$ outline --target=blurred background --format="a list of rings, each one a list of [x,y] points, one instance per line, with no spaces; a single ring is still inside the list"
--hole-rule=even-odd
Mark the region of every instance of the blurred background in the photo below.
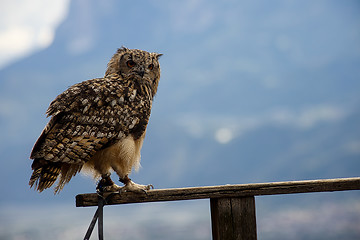
[[[39,194],[27,186],[31,171],[29,156],[32,147],[48,120],[44,114],[49,104],[58,94],[77,82],[103,76],[108,61],[117,48],[123,46],[165,54],[160,59],[162,74],[142,152],[142,169],[130,176],[137,183],[152,184],[157,188],[165,188],[348,177],[360,176],[360,2],[331,0],[303,1],[276,0],[272,1],[216,1],[194,0],[175,1],[57,0],[13,0],[0,2],[0,189],[0,239],[83,239],[96,208],[75,208],[75,195],[82,193],[94,192],[96,183],[89,177],[79,174],[55,197],[51,189]],[[258,239],[360,239],[360,191],[256,197],[258,233]],[[211,230],[208,200],[182,202],[142,204],[106,207],[104,213],[105,239],[211,239]],[[91,239],[97,239],[96,229]]]

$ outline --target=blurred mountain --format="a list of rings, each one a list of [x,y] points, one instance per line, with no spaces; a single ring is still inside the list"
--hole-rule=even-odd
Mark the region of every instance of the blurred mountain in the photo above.
[[[80,81],[103,76],[108,61],[117,48],[123,46],[163,53],[161,60],[162,75],[142,153],[142,169],[132,177],[137,183],[153,183],[157,188],[163,188],[221,184],[345,177],[360,176],[360,80],[360,19],[358,2],[318,1],[230,1],[224,2],[210,1],[118,1],[72,0],[67,19],[57,28],[55,40],[51,46],[0,71],[0,152],[2,161],[0,189],[7,191],[0,198],[0,204],[20,202],[72,201],[76,193],[93,192],[95,185],[93,181],[81,176],[75,177],[59,196],[53,197],[51,191],[39,195],[28,188],[27,183],[31,173],[29,155],[33,144],[48,120],[44,116],[49,103],[66,88]]]

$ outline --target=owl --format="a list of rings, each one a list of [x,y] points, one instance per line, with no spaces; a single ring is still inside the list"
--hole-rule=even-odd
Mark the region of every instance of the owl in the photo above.
[[[33,171],[28,184],[40,192],[50,187],[57,181],[57,185],[54,189],[55,194],[60,192],[63,188],[78,172],[83,171],[91,172],[96,179],[100,179],[97,186],[97,191],[130,191],[137,192],[149,190],[153,185],[142,185],[134,183],[129,177],[132,169],[138,170],[140,163],[140,152],[143,144],[150,115],[153,99],[156,93],[160,78],[160,71],[159,58],[162,54],[148,52],[136,49],[129,49],[122,47],[116,52],[108,63],[106,72],[104,77],[81,82],[70,87],[52,101],[46,113],[51,118],[33,147],[30,157],[33,161],[31,166]],[[114,171],[125,186],[120,187],[111,180],[110,175]]]

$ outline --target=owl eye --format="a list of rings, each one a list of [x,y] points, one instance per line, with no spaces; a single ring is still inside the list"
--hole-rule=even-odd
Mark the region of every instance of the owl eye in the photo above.
[[[127,60],[127,66],[130,68],[134,67],[136,64],[133,60],[129,60],[128,62]]]
[[[152,70],[154,67],[153,63],[152,65],[151,63],[148,67],[148,69]]]

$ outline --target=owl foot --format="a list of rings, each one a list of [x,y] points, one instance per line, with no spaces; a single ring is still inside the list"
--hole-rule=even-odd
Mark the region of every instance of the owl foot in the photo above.
[[[153,185],[145,185],[137,184],[131,181],[125,185],[125,186],[121,188],[120,192],[138,192],[147,193],[148,190],[153,189],[154,189]]]
[[[111,180],[110,175],[104,175],[100,181],[99,182],[96,188],[97,192],[116,192],[121,190],[123,188],[117,185]]]
[[[116,192],[121,191],[122,187],[119,186],[114,183],[113,185],[109,186],[105,186],[102,188],[102,192]]]
[[[143,185],[134,183],[127,175],[125,178],[120,178],[120,181],[125,184],[125,186],[121,188],[120,192],[140,192],[147,193],[148,190],[153,189],[154,189],[153,185]]]

